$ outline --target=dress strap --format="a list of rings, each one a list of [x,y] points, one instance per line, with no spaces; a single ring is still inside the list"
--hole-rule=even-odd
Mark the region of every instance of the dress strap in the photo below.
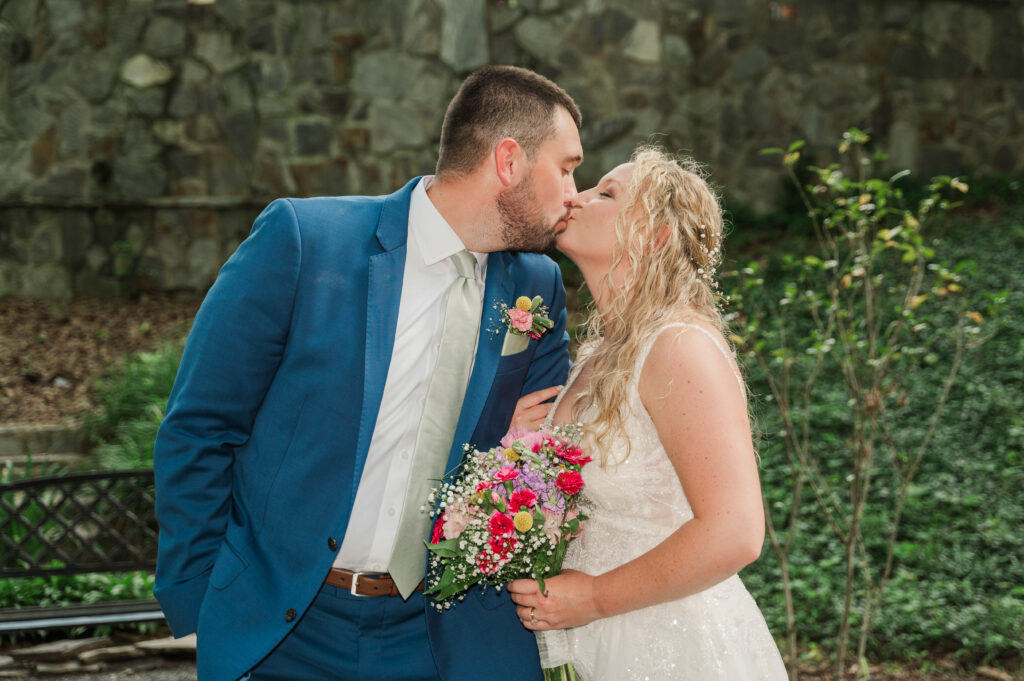
[[[653,334],[640,358],[634,380],[639,381],[640,370],[643,366],[656,340],[666,330],[670,328],[676,328],[695,329],[703,334],[714,344],[728,364],[736,380],[742,394],[746,397],[746,390],[742,379],[737,370],[735,358],[715,335],[700,325],[684,322],[673,322],[664,325]]]

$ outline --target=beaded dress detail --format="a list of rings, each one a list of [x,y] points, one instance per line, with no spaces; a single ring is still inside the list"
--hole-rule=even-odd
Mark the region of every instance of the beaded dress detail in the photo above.
[[[757,606],[736,574],[713,587],[691,596],[599,620],[577,628],[537,633],[542,665],[548,669],[571,661],[582,681],[667,680],[704,681],[785,681],[788,677],[778,649]],[[629,410],[624,431],[609,442],[608,460],[624,462],[601,467],[596,452],[588,452],[596,461],[583,469],[586,520],[580,536],[570,544],[563,566],[598,576],[652,549],[694,516],[676,473],[638,394],[639,374],[658,334],[654,334],[639,358],[628,389]],[[681,327],[707,335],[729,361],[730,354],[712,334],[696,324],[674,323],[661,328]],[[546,425],[550,423],[559,402],[585,363],[585,353],[575,367],[570,381],[550,409]],[[583,414],[584,429],[592,412]]]

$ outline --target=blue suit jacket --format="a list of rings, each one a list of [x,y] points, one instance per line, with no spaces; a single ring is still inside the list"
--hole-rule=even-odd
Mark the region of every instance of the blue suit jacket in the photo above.
[[[176,636],[198,631],[199,678],[233,681],[262,659],[290,630],[315,597],[343,539],[380,404],[393,347],[405,263],[409,202],[416,179],[391,196],[275,200],[257,219],[251,233],[224,266],[196,316],[154,452],[160,537],[155,593]],[[459,461],[464,441],[489,448],[505,433],[519,395],[564,382],[569,367],[564,291],[557,265],[542,255],[493,253],[489,259],[478,350],[450,454],[449,469]],[[442,677],[447,680],[477,679],[484,668],[491,680],[540,678],[534,636],[520,626],[508,596],[491,591],[473,594],[443,615],[427,607],[429,639]],[[487,332],[498,326],[496,302],[512,303],[518,295],[543,296],[556,326],[517,355],[500,357],[503,335]]]

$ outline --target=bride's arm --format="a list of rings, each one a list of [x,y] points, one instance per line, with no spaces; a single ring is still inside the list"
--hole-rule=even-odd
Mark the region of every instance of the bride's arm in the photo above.
[[[669,329],[658,338],[641,372],[640,396],[655,425],[695,515],[655,548],[630,562],[596,577],[570,570],[547,581],[548,598],[538,593],[533,580],[518,580],[509,585],[522,619],[529,623],[531,607],[539,625],[530,629],[566,628],[697,593],[729,577],[759,556],[764,539],[764,519],[755,456],[752,448],[746,402],[729,362],[706,335],[696,330]]]

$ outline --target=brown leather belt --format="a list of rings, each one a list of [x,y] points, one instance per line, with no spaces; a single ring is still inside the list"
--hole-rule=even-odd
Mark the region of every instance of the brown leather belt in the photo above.
[[[398,589],[390,575],[386,573],[363,573],[337,568],[332,568],[325,579],[325,584],[347,590],[354,595],[363,596],[395,596],[399,595]],[[424,583],[422,580],[415,590],[419,591],[424,589]]]

